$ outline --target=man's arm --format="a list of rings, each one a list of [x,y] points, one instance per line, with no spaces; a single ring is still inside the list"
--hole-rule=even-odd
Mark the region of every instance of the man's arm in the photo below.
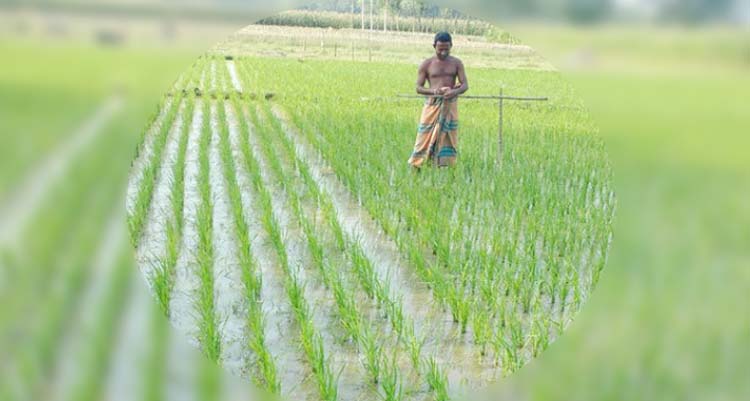
[[[461,84],[458,88],[455,88],[447,92],[445,97],[450,98],[465,93],[469,88],[464,66],[460,59],[458,60],[457,73],[458,78]]]
[[[418,77],[416,83],[416,90],[418,94],[429,95],[442,94],[443,91],[441,91],[437,88],[425,88],[424,85],[428,78],[428,70],[429,60],[425,60],[419,67],[418,72]]]

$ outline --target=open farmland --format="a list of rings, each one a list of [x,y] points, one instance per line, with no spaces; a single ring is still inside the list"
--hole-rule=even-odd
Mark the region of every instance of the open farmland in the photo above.
[[[750,400],[750,320],[743,310],[750,287],[750,230],[750,159],[746,155],[750,77],[747,29],[736,27],[678,29],[628,24],[579,27],[518,24],[506,27],[560,67],[588,52],[590,63],[565,72],[597,121],[613,164],[617,204],[615,236],[606,269],[594,292],[563,335],[529,365],[498,383],[487,397],[471,394],[469,400],[628,400],[661,399]],[[0,46],[6,62],[0,64],[0,130],[3,134],[0,264],[0,400],[166,400],[255,399],[233,391],[229,379],[197,359],[181,333],[172,331],[146,290],[141,274],[125,274],[113,264],[119,258],[133,270],[132,249],[118,257],[113,238],[127,248],[128,235],[112,235],[116,228],[126,231],[122,210],[125,181],[142,126],[160,96],[196,55],[178,53],[174,45],[146,49],[142,41],[127,47],[103,47],[69,37],[52,41],[48,37],[8,35],[20,18],[14,15],[0,23]],[[210,41],[200,26],[186,24],[193,50]],[[101,195],[116,190],[110,212],[102,213]],[[114,147],[95,137],[130,138]],[[121,286],[130,286],[126,296],[107,296]],[[157,29],[146,35],[149,46],[159,42]],[[403,100],[416,119],[418,105]],[[123,82],[124,91],[112,92],[114,82]],[[82,29],[87,26],[77,17],[71,25]],[[115,20],[118,30],[125,21],[120,17]]]
[[[51,44],[34,37],[22,40],[0,40],[0,50],[9,60],[0,67],[0,129],[3,133],[2,174],[0,181],[0,357],[0,399],[5,401],[44,400],[131,400],[188,399],[192,393],[205,400],[236,399],[237,387],[245,396],[249,393],[200,357],[176,330],[170,330],[161,310],[153,305],[143,279],[134,266],[123,210],[129,163],[144,120],[154,111],[154,102],[192,57],[188,51],[162,51],[127,48],[113,49],[72,41]]]
[[[394,94],[412,91],[417,65],[380,58],[361,61],[309,53],[305,42],[292,41],[294,58],[254,54],[251,35],[233,37],[196,61],[176,82],[145,133],[131,172],[127,201],[128,222],[139,265],[171,321],[212,359],[270,391],[298,399],[409,399],[446,399],[516,371],[543,350],[563,332],[596,285],[607,259],[615,201],[609,164],[600,138],[580,101],[559,74],[538,63],[525,68],[492,68],[492,51],[480,68],[466,62],[471,94],[497,94],[500,87],[514,96],[549,96],[545,103],[505,103],[503,158],[497,159],[497,103],[460,99],[459,158],[454,170],[428,169],[417,175],[407,169],[421,100],[396,98]],[[424,48],[404,39],[399,47],[412,43],[412,53],[429,56],[429,41]],[[463,57],[457,42],[454,55]]]

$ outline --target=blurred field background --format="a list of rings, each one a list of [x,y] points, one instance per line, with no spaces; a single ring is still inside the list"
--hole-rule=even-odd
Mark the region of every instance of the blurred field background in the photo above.
[[[438,2],[493,21],[511,35],[495,39],[515,39],[536,49],[574,85],[599,124],[613,164],[618,208],[610,260],[598,287],[567,332],[541,356],[487,393],[487,399],[520,400],[738,400],[750,398],[750,202],[749,111],[750,75],[750,1],[642,1],[540,0],[533,2]],[[0,210],[0,400],[254,399],[248,387],[209,365],[168,326],[135,269],[125,233],[124,194],[127,172],[143,130],[168,86],[208,47],[255,20],[305,3],[278,3],[273,10],[257,4],[195,0],[178,8],[171,1],[67,1],[0,2]],[[426,43],[425,56],[433,51]]]

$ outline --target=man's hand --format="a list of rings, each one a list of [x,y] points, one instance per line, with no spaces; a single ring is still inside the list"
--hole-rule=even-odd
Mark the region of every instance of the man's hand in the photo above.
[[[452,89],[448,89],[443,95],[443,98],[446,99],[450,99],[458,95],[458,92]]]
[[[450,87],[446,86],[445,86],[435,89],[435,95],[443,95],[450,90]]]

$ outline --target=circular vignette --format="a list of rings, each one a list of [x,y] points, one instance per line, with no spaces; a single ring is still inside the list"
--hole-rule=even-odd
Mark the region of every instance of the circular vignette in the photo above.
[[[295,10],[268,17],[239,31],[201,57],[176,80],[144,134],[130,176],[127,201],[128,223],[140,269],[171,322],[211,359],[263,389],[295,399],[448,399],[497,381],[537,356],[565,330],[594,288],[607,261],[615,202],[610,165],[594,124],[571,88],[544,59],[504,30],[456,12],[449,18],[420,18],[407,15],[371,18],[366,14]],[[450,57],[436,56],[446,47],[434,43],[437,31],[451,32]],[[426,90],[413,87],[422,65]]]

